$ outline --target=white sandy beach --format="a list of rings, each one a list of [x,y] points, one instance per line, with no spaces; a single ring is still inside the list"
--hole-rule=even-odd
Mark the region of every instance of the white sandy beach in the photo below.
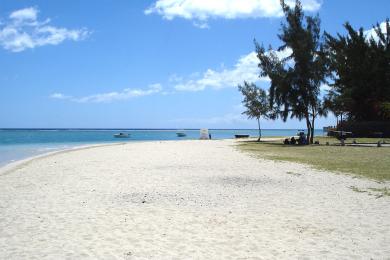
[[[134,143],[87,148],[44,156],[7,169],[0,170],[0,259],[390,259],[390,197],[377,198],[369,194],[352,191],[351,186],[364,189],[384,186],[373,181],[314,170],[300,164],[277,162],[255,158],[234,148],[234,140],[215,141],[173,141]]]

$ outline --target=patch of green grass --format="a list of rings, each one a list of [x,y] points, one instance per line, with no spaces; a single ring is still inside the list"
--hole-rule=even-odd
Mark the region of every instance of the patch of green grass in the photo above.
[[[390,144],[390,139],[388,138],[380,139],[382,138],[347,138],[349,139],[345,140],[345,144],[352,144],[354,140],[359,144],[375,144],[379,141],[383,142]],[[315,137],[314,140],[315,142],[316,140],[320,142],[320,144],[324,144],[328,141],[330,145],[335,144],[340,144],[340,141],[337,139],[333,137]]]
[[[378,198],[385,196],[390,196],[390,189],[386,187],[382,188],[369,188],[369,190],[379,193],[379,194],[375,196]]]
[[[293,172],[285,172],[288,174],[293,175],[298,177],[302,175],[301,173]]]
[[[302,174],[289,171],[287,171],[286,174],[297,176],[301,176]]]
[[[302,163],[310,165],[318,169],[322,169],[335,172],[349,173],[381,181],[390,180],[390,147],[366,147],[336,146],[331,144],[339,143],[338,139],[326,137],[314,138],[320,141],[320,145],[310,145],[306,146],[290,145],[285,145],[280,141],[261,142],[247,141],[242,142],[237,146],[243,151],[249,152],[264,158],[278,160]],[[380,139],[374,138],[362,138],[355,140],[358,142],[375,143]],[[330,146],[322,145],[329,141]]]
[[[360,193],[366,193],[371,196],[375,196],[377,199],[386,196],[390,196],[390,190],[388,187],[378,188],[369,188],[366,190],[361,189],[354,186],[349,187],[354,191]]]
[[[360,189],[354,186],[351,186],[350,189],[356,192],[361,193],[366,193],[367,191]]]

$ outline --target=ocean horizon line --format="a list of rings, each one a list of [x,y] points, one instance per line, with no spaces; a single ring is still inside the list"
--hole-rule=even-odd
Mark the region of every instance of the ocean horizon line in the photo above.
[[[190,130],[188,131],[204,129],[202,128],[0,128],[0,131],[5,130],[5,131],[14,130],[32,130],[30,131],[39,130],[50,130],[63,130],[61,131],[72,130],[80,131],[87,130],[104,130],[108,131],[121,130],[128,130],[139,131],[154,130],[158,131],[167,130]],[[248,130],[253,131],[253,130],[257,131],[259,129],[253,128],[207,128],[205,129],[214,130]],[[304,128],[263,128],[260,130],[307,130]],[[315,128],[315,130],[322,130],[322,128]]]

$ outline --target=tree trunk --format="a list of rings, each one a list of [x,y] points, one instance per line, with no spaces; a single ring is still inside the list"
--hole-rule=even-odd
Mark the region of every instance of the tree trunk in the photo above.
[[[311,127],[310,143],[311,144],[313,144],[314,134],[315,117],[313,114],[312,118]]]
[[[314,140],[314,119],[313,119],[311,127],[311,133],[310,140],[310,144],[313,144]]]
[[[260,118],[257,118],[258,124],[259,135],[258,142],[260,142],[261,138],[261,131],[260,122]]]
[[[309,117],[307,114],[306,118],[307,130],[307,143],[308,145],[310,141],[311,131],[311,126]]]

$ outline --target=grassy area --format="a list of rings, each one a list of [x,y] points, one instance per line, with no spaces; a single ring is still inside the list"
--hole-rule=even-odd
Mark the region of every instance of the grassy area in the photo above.
[[[385,196],[390,196],[390,189],[386,187],[382,188],[370,188],[368,189],[374,192],[378,192],[380,194],[376,195],[377,198]]]
[[[369,195],[375,196],[376,198],[380,198],[386,196],[390,196],[390,189],[386,187],[382,188],[369,188],[365,190],[363,189],[358,188],[354,186],[349,187],[354,191],[360,193],[366,193]]]
[[[345,142],[345,144],[352,144],[353,140],[360,144],[375,144],[379,141],[385,142],[389,144],[390,144],[390,138],[386,138],[382,139],[378,138],[348,138]],[[316,137],[314,138],[315,142],[317,140],[322,144],[326,144],[324,143],[329,142],[329,144],[340,144],[340,141],[337,139],[333,137]]]
[[[253,153],[265,158],[277,160],[296,162],[308,164],[315,168],[338,172],[350,173],[381,181],[390,180],[390,147],[364,147],[338,146],[332,145],[340,142],[336,138],[320,137],[314,139],[320,141],[320,145],[299,146],[297,145],[286,145],[282,144],[282,140],[278,141],[257,142],[251,141],[244,141],[238,147],[244,151]],[[374,138],[356,138],[357,143],[375,143],[380,139]],[[328,146],[324,145],[327,141],[331,144]],[[385,140],[389,144],[390,140]],[[351,138],[348,143],[352,142]]]

